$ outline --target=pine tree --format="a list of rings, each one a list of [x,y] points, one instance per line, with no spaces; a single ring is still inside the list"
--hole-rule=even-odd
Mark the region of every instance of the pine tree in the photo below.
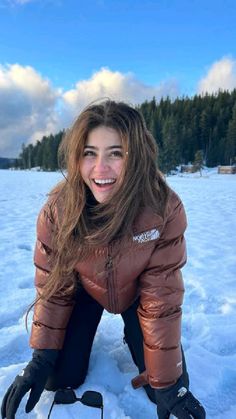
[[[236,163],[236,102],[233,109],[232,119],[229,122],[226,139],[225,150],[225,157],[227,164],[231,164]]]
[[[160,159],[161,169],[167,174],[174,170],[179,163],[180,159],[179,145],[177,139],[177,128],[173,116],[169,116],[164,123],[162,131],[163,143],[163,147],[160,154]]]
[[[203,160],[204,162],[203,152],[202,150],[198,150],[195,154],[193,165],[194,171],[198,171],[200,172],[200,176],[202,176]]]
[[[28,161],[27,156],[28,158],[27,153],[27,148],[24,143],[22,143],[22,147],[21,152],[19,158],[20,158],[21,166],[22,169],[26,169],[27,167],[27,163]]]

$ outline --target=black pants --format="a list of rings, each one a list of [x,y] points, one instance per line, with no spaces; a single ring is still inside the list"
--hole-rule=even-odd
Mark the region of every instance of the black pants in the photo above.
[[[53,374],[49,377],[45,389],[55,391],[59,388],[64,388],[68,387],[77,388],[84,383],[88,369],[90,355],[95,334],[103,312],[103,307],[88,295],[84,290],[80,290],[75,307],[74,307],[67,329],[63,348],[60,352]],[[133,359],[141,374],[145,369],[143,347],[143,337],[137,314],[138,300],[134,304],[121,314],[124,322],[124,335]],[[156,404],[154,390],[148,385],[144,387],[149,399]]]

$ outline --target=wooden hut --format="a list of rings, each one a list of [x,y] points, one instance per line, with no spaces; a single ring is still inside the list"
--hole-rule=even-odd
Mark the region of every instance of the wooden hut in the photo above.
[[[218,166],[218,174],[236,174],[236,165],[231,165],[233,166]]]

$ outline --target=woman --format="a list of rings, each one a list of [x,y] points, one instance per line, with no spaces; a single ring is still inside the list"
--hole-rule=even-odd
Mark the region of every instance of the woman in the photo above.
[[[181,307],[184,289],[180,269],[186,262],[184,234],[186,223],[184,208],[178,196],[168,187],[156,166],[157,156],[156,144],[138,111],[123,103],[107,100],[99,104],[93,104],[82,112],[64,138],[60,148],[60,155],[64,156],[67,172],[66,179],[54,188],[39,215],[37,225],[37,238],[34,261],[36,268],[35,282],[37,290],[30,344],[34,350],[32,359],[22,373],[16,378],[4,397],[2,405],[2,417],[13,419],[19,404],[26,392],[31,390],[26,407],[26,413],[31,411],[39,399],[44,388],[54,391],[59,388],[77,388],[85,381],[92,344],[104,308],[113,313],[121,313],[124,323],[125,338],[140,373],[132,382],[134,388],[143,386],[151,400],[157,404],[157,411],[159,419],[168,419],[172,412],[179,419],[192,418],[205,418],[204,409],[188,389],[188,378],[181,343]]]

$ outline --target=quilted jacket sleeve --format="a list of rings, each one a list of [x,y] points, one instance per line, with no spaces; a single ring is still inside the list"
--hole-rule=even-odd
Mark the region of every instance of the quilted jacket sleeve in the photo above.
[[[61,295],[53,295],[49,300],[39,300],[34,307],[34,313],[30,341],[30,346],[35,349],[61,349],[63,344],[66,329],[74,304],[73,300],[70,298],[66,298]],[[37,222],[37,237],[34,255],[34,263],[36,268],[35,277],[35,284],[38,296],[46,283],[50,272],[50,267],[49,256],[52,251],[51,246],[53,229],[56,228],[57,217],[56,206],[47,202],[40,211]]]
[[[147,267],[140,278],[141,296],[138,310],[138,314],[144,338],[144,354],[147,377],[150,385],[154,388],[159,388],[168,386],[174,383],[182,373],[181,336],[181,305],[183,301],[184,287],[180,268],[186,263],[186,249],[185,240],[183,235],[186,228],[186,217],[183,205],[179,198],[176,194],[172,193],[170,198],[168,214],[166,220],[163,230]]]

